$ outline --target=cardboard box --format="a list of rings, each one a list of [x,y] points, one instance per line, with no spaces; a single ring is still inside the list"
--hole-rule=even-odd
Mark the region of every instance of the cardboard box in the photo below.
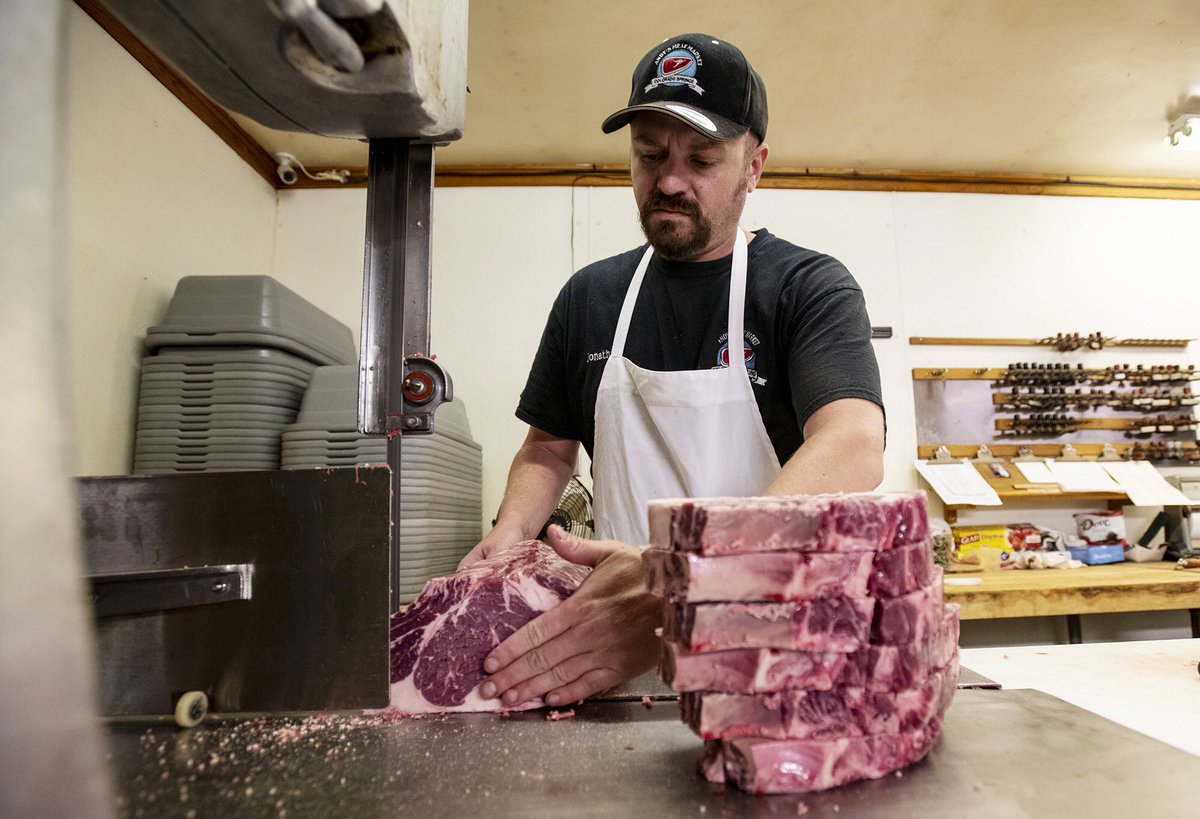
[[[1161,562],[1164,557],[1166,549],[1166,544],[1160,540],[1158,544],[1147,547],[1143,547],[1136,543],[1126,546],[1125,553],[1125,560],[1132,562]]]
[[[1124,545],[1119,544],[1115,545],[1103,545],[1079,547],[1073,546],[1067,548],[1072,559],[1078,560],[1088,565],[1100,565],[1121,562],[1125,561]]]

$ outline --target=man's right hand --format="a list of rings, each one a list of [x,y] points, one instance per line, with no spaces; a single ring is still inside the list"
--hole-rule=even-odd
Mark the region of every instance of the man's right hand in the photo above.
[[[460,571],[513,545],[525,539],[520,534],[497,526],[474,547],[460,562],[458,567]]]
[[[543,524],[554,510],[577,462],[579,441],[558,438],[530,426],[525,440],[514,459],[509,475],[503,500],[497,513],[497,520],[491,532],[463,558],[458,568],[462,570],[515,544],[535,537]]]
[[[611,541],[586,540],[566,533],[560,526],[551,526],[546,540],[562,559],[593,568],[576,591],[562,603],[542,613],[500,643],[485,659],[484,668],[489,675],[479,689],[484,699],[499,697],[504,708],[543,696],[548,705],[559,706],[590,696],[653,668],[658,655],[659,642],[654,630],[662,625],[662,600],[649,592],[639,548]]]

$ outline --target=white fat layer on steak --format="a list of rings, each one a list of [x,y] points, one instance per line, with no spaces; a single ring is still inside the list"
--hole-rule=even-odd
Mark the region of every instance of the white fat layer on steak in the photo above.
[[[504,592],[506,604],[510,602],[514,596],[524,600],[530,607],[540,612],[545,612],[557,605],[561,602],[558,596],[539,582],[535,576],[523,575],[518,577],[508,579],[505,584]]]

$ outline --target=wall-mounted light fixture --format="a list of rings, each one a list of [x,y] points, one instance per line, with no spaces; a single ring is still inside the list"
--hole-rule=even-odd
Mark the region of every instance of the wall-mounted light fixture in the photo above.
[[[1168,128],[1168,134],[1164,141],[1170,146],[1187,149],[1200,150],[1200,113],[1184,113],[1176,117],[1170,124]]]

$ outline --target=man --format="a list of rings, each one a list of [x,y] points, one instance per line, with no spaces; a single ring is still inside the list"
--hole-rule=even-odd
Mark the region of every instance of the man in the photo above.
[[[634,72],[630,103],[603,122],[605,133],[631,126],[631,183],[648,246],[593,264],[573,275],[556,300],[516,414],[531,427],[514,460],[495,528],[462,564],[538,534],[573,471],[581,442],[592,458],[598,541],[584,541],[552,527],[549,542],[565,559],[595,567],[574,596],[513,634],[488,656],[480,695],[513,704],[543,695],[550,706],[569,703],[641,673],[655,664],[659,603],[647,593],[637,546],[647,542],[647,501],[653,498],[812,493],[873,490],[881,480],[884,425],[879,380],[862,293],[843,265],[827,256],[792,245],[762,230],[750,234],[737,227],[747,194],[755,189],[767,158],[765,85],[737,47],[707,35],[690,34],[666,40],[643,57]]]

